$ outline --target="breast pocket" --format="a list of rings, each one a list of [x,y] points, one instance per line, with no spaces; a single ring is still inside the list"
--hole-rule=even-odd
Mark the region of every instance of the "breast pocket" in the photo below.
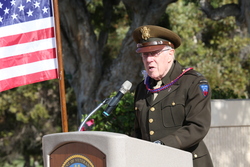
[[[147,112],[142,112],[148,109],[147,108],[145,100],[140,100],[136,102],[135,104],[135,108],[136,116],[140,119],[140,123],[142,119],[143,120],[146,119],[147,115]]]
[[[161,113],[162,111],[162,117],[163,125],[166,127],[172,127],[181,126],[183,123],[185,119],[185,113],[184,102],[180,101],[164,101],[162,104],[162,108]]]

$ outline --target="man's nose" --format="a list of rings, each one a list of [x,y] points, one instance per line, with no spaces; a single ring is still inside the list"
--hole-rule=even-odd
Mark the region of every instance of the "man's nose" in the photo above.
[[[150,62],[154,60],[154,57],[151,53],[148,55],[147,56],[145,59],[147,62]]]

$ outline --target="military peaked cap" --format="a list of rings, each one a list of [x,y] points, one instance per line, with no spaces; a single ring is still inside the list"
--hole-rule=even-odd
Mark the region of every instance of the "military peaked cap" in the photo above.
[[[149,25],[144,25],[146,26],[141,26],[134,30],[133,35],[134,40],[137,44],[137,47],[136,52],[138,53],[154,51],[163,49],[166,45],[170,46],[175,49],[179,47],[181,44],[181,39],[177,34],[170,30],[159,26]]]

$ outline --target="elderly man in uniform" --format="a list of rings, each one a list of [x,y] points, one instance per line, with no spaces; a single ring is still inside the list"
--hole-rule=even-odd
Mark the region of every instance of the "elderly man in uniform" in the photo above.
[[[192,153],[194,167],[212,167],[213,165],[207,148],[203,141],[210,127],[211,117],[211,108],[210,104],[211,96],[209,85],[206,78],[192,68],[183,68],[175,59],[175,49],[181,45],[181,40],[179,36],[173,32],[165,28],[151,25],[145,25],[134,30],[133,35],[134,40],[137,44],[137,48],[136,52],[141,54],[142,60],[145,68],[144,75],[144,80],[138,84],[135,94],[135,111],[136,117],[135,122],[134,137],[183,150],[187,151]]]

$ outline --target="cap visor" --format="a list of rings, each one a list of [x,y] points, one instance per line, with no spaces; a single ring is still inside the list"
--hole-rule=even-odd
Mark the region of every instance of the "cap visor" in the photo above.
[[[158,50],[162,50],[166,45],[152,45],[154,46],[149,46],[137,48],[136,51],[138,53],[149,52]]]

